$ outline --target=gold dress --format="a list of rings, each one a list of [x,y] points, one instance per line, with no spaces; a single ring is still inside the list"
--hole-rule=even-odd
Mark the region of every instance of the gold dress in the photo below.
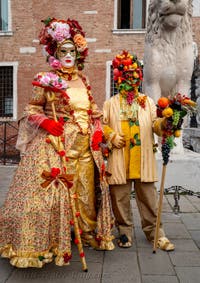
[[[96,232],[100,248],[110,250],[114,248],[112,241],[111,228],[112,217],[110,205],[108,185],[103,170],[104,162],[101,151],[94,151],[91,146],[91,140],[97,126],[99,127],[99,119],[101,115],[91,97],[92,97],[80,76],[76,81],[70,83],[67,91],[69,103],[65,103],[65,98],[58,92],[54,92],[55,98],[55,107],[57,118],[61,118],[64,122],[63,149],[65,153],[67,174],[73,175],[73,186],[68,189],[61,177],[48,179],[46,176],[54,169],[62,168],[60,154],[49,140],[51,136],[44,130],[37,126],[31,125],[27,118],[31,115],[39,115],[39,120],[43,117],[53,118],[52,106],[46,95],[53,92],[38,86],[33,86],[33,96],[30,102],[25,108],[23,118],[20,123],[18,147],[22,149],[22,157],[13,179],[5,202],[0,211],[0,253],[2,257],[10,258],[10,263],[17,267],[42,267],[45,263],[50,262],[54,259],[56,264],[61,266],[69,263],[71,255],[71,242],[72,216],[68,190],[74,195],[79,226],[82,236]],[[98,169],[100,180],[100,186],[102,194],[100,208],[97,212],[95,204],[96,199],[94,185],[94,164]]]

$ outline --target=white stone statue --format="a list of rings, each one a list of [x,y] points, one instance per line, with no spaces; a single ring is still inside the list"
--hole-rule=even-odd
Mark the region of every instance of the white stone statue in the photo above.
[[[160,96],[167,96],[173,93],[178,92],[189,96],[190,84],[194,63],[193,46],[192,31],[191,27],[192,23],[192,0],[151,0],[148,9],[148,16],[147,31],[145,40],[144,57],[144,92],[151,97],[152,97],[156,103]],[[175,149],[176,153],[183,153],[182,139],[176,139],[177,146]]]

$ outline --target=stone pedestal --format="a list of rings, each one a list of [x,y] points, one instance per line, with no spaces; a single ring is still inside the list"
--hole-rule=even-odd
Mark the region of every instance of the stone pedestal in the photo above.
[[[184,128],[183,131],[184,131],[184,135],[186,136],[189,143],[192,147],[195,152],[200,153],[200,128]]]
[[[167,166],[166,173],[164,188],[168,188],[172,186],[182,186],[184,189],[191,190],[194,192],[200,192],[200,153],[194,152],[187,149],[184,149],[184,154],[172,154],[171,153],[169,162]],[[156,184],[157,189],[160,190],[160,185],[162,170],[162,157],[161,153],[156,153],[159,180]]]

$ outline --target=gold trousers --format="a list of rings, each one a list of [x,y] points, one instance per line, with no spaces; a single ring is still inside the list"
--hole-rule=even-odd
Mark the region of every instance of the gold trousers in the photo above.
[[[155,231],[157,214],[157,206],[158,200],[156,188],[153,182],[151,183],[146,183],[142,182],[138,179],[134,180],[127,180],[127,184],[121,185],[110,185],[111,199],[112,203],[113,211],[116,221],[116,226],[118,227],[120,235],[126,234],[129,240],[132,241],[133,233],[133,224],[132,211],[130,199],[130,195],[132,186],[132,181],[134,182],[135,195],[136,201],[140,215],[142,228],[148,240],[151,241],[154,239],[154,235]],[[165,236],[164,230],[162,228],[162,222],[159,231],[159,237]]]
[[[71,148],[67,153],[67,156],[69,160],[67,163],[67,174],[74,174],[74,184],[72,189],[77,195],[76,204],[76,208],[79,213],[80,211],[80,216],[78,217],[80,228],[84,233],[89,233],[94,231],[96,227],[96,218],[95,201],[94,178],[94,163],[93,158],[91,152],[89,148],[89,136],[87,135],[78,134],[74,144]]]

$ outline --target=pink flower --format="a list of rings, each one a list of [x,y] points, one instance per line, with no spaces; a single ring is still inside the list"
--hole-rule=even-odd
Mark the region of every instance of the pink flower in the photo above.
[[[50,34],[55,41],[57,41],[62,42],[64,39],[69,38],[71,37],[70,30],[70,28],[68,24],[67,23],[57,22],[52,22],[52,23],[48,29],[48,34]]]
[[[56,59],[54,59],[56,58],[52,56],[48,58],[50,59],[48,61],[50,66],[55,69],[60,69],[62,66],[60,61]]]

